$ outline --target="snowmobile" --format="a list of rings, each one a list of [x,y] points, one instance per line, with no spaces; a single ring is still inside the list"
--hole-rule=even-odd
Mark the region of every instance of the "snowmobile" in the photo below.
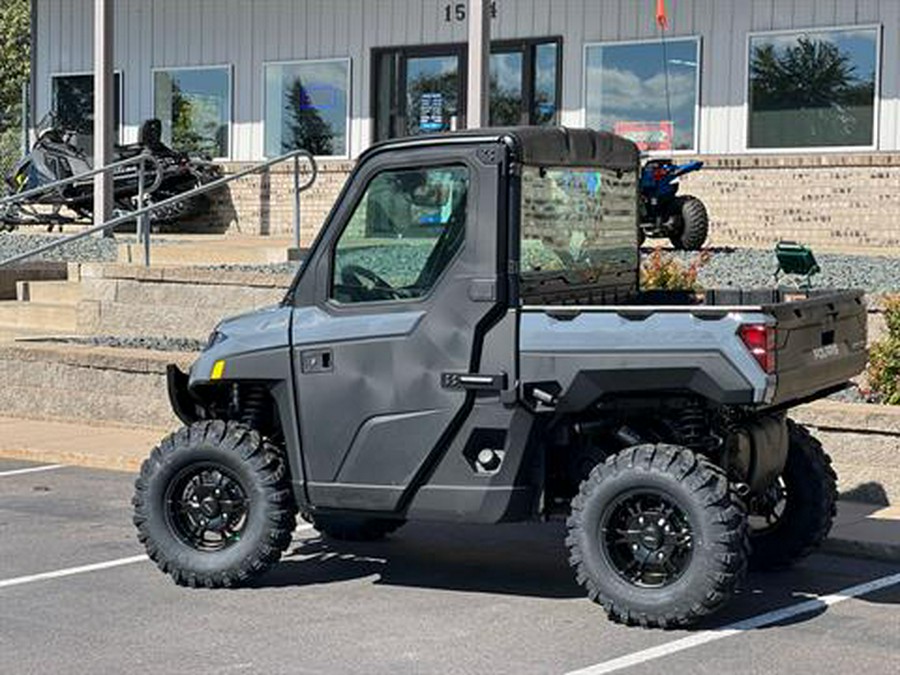
[[[112,162],[119,162],[146,153],[151,154],[157,163],[148,163],[145,168],[145,184],[147,188],[158,185],[145,196],[148,204],[165,200],[221,177],[221,169],[215,164],[169,148],[161,139],[162,124],[157,118],[142,123],[137,144],[115,146]],[[38,139],[29,153],[16,164],[12,172],[6,177],[7,197],[14,196],[69,178],[90,172],[93,168],[93,159],[78,147],[76,132],[61,128],[51,113],[39,126]],[[22,225],[44,225],[51,231],[64,225],[93,218],[93,176],[63,187],[49,190],[32,198],[0,206],[0,229],[13,230]],[[135,164],[117,169],[113,174],[114,207],[122,213],[138,208],[139,180],[139,166]],[[153,226],[173,223],[208,213],[211,203],[208,195],[196,195],[151,214],[150,221]],[[157,170],[162,174],[157,182]]]

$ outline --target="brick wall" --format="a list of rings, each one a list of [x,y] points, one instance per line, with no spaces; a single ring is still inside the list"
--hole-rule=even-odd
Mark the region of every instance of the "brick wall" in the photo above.
[[[275,167],[263,174],[251,176],[232,182],[230,191],[221,193],[214,198],[214,217],[229,233],[257,235],[287,235],[293,232],[293,169],[290,163]],[[353,162],[343,161],[320,161],[318,178],[313,186],[301,194],[301,246],[309,246],[335,201],[353,167]],[[226,174],[234,174],[252,165],[228,164],[225,168]],[[306,182],[307,174],[302,174],[301,183]],[[301,170],[306,169],[305,165],[301,164]]]
[[[861,247],[900,250],[900,154],[871,153],[783,156],[700,157],[706,162],[704,169],[682,179],[682,192],[696,195],[706,203],[711,219],[711,245],[769,247],[781,239],[797,240],[820,249],[843,249]]]
[[[834,153],[817,155],[723,156],[700,157],[707,163],[702,171],[684,177],[682,191],[700,197],[707,205],[711,220],[711,245],[769,247],[781,239],[795,239],[821,249],[871,248],[900,250],[900,153],[842,154]],[[231,233],[284,235],[292,232],[292,171],[287,164],[259,177],[250,177],[232,184],[232,190],[216,199],[216,217]],[[318,231],[354,164],[346,161],[322,161],[316,185],[301,196],[302,245],[308,245]],[[245,165],[229,165],[226,171],[235,172]]]

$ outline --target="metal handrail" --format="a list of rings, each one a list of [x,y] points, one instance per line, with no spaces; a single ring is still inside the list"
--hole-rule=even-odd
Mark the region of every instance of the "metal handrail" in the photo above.
[[[142,164],[149,162],[155,166],[156,180],[147,191],[152,193],[158,188],[162,180],[162,173],[159,169],[159,161],[154,155],[145,152],[130,158],[98,168],[67,178],[52,182],[36,188],[0,199],[0,207],[26,200],[44,193],[54,191],[72,184],[106,173],[135,164]]]
[[[197,187],[189,191],[127,213],[102,223],[94,225],[82,231],[48,243],[29,251],[0,261],[0,267],[16,263],[57,248],[99,232],[137,219],[140,224],[144,216],[156,210],[166,208],[186,199],[219,189],[238,179],[261,172],[275,165],[292,159],[294,166],[294,243],[299,249],[300,231],[300,193],[312,187],[318,175],[318,167],[314,156],[306,150],[296,150],[236,173]],[[312,167],[309,180],[301,185],[299,179],[301,157],[306,159]],[[144,226],[142,230],[145,258],[145,264],[149,266],[150,240],[150,227]]]

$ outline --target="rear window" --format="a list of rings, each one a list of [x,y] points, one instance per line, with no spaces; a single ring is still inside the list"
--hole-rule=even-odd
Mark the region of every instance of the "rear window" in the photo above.
[[[534,282],[546,287],[601,286],[615,287],[634,284],[638,262],[636,173],[602,169],[525,167],[523,171],[521,215],[521,275],[524,282]]]

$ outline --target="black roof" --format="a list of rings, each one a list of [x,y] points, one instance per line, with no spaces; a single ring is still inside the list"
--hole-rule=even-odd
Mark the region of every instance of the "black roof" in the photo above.
[[[582,128],[522,126],[474,129],[395,139],[375,144],[367,153],[404,147],[418,147],[465,142],[500,142],[507,141],[514,147],[520,161],[528,165],[549,166],[600,167],[628,171],[635,170],[639,164],[639,150],[633,142],[611,133]]]

